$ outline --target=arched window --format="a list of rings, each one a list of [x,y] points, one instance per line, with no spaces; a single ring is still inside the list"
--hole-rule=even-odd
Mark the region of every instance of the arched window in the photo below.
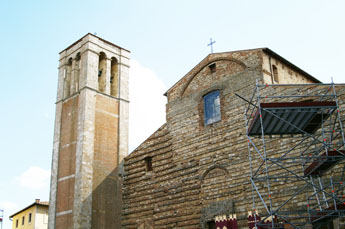
[[[69,96],[70,96],[71,92],[71,81],[72,65],[72,58],[69,58],[69,59],[66,66],[66,70],[64,82],[64,96],[65,98]]]
[[[118,96],[118,63],[117,59],[113,57],[112,59],[111,57],[111,68],[110,85],[110,94],[113,96]]]
[[[205,126],[221,120],[221,111],[219,93],[220,95],[219,90],[217,90],[209,93],[203,97],[204,107],[204,122]]]
[[[105,92],[106,80],[106,57],[105,53],[101,52],[99,58],[98,75],[98,90],[102,92]]]
[[[273,74],[273,78],[275,82],[279,83],[278,70],[276,66],[274,65],[272,65]]]
[[[75,60],[74,67],[74,87],[75,91],[78,91],[79,90],[79,86],[80,70],[80,62],[81,56],[80,58],[80,53],[77,53]]]

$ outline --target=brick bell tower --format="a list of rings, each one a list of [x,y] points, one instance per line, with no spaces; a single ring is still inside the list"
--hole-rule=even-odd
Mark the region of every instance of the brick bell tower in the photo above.
[[[60,53],[58,85],[52,163],[52,170],[50,192],[49,229],[58,228],[64,229],[69,228],[120,228],[122,198],[121,193],[121,162],[128,153],[128,89],[129,51],[91,34],[87,34]]]

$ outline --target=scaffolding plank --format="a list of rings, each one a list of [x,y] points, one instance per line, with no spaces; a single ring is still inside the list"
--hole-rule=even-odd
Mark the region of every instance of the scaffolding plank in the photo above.
[[[339,162],[344,159],[344,155],[345,151],[341,150],[342,151],[328,151],[328,154],[325,152],[320,156],[313,161],[304,171],[304,175],[306,176],[315,175],[320,175],[320,176],[329,169],[335,165]]]
[[[271,135],[296,134],[302,134],[304,131],[310,134],[313,134],[329,116],[328,109],[336,109],[336,102],[330,101],[321,101],[315,102],[292,102],[270,103],[261,103],[260,106],[262,117],[264,134]],[[248,133],[250,136],[257,135],[261,135],[260,112],[258,108],[250,124]]]
[[[333,205],[324,210],[317,213],[311,217],[312,224],[323,222],[338,217],[341,212],[341,215],[345,214],[344,213],[345,208],[345,204],[343,203],[336,203],[336,209],[334,205]]]

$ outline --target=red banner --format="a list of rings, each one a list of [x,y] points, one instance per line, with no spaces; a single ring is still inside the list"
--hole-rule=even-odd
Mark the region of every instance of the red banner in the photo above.
[[[217,229],[238,229],[237,219],[236,214],[232,215],[231,213],[227,219],[226,215],[218,216],[217,216],[215,220],[216,226]]]

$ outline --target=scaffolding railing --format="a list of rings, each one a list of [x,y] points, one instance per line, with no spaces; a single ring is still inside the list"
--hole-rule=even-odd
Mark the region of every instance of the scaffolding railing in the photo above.
[[[343,159],[345,158],[345,144],[343,127],[339,103],[335,83],[329,84],[312,84],[262,85],[257,83],[253,95],[248,100],[239,95],[247,104],[245,111],[245,122],[250,165],[250,180],[252,187],[252,197],[253,205],[251,210],[261,212],[260,220],[255,219],[255,226],[263,228],[317,228],[332,223],[336,218],[339,225],[345,221],[345,168]],[[268,224],[266,219],[274,219]]]

